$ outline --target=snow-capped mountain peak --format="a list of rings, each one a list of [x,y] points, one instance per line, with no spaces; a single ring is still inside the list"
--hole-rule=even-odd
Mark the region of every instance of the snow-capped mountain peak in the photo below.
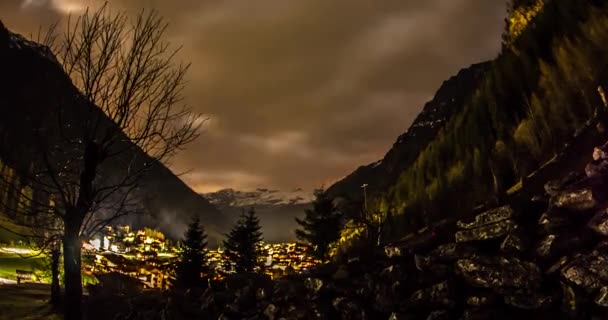
[[[225,206],[238,207],[260,206],[271,205],[277,206],[282,205],[293,205],[310,203],[313,198],[313,192],[304,190],[299,188],[289,191],[276,190],[265,188],[257,188],[256,190],[250,191],[242,191],[231,189],[225,189],[210,193],[202,194],[206,199],[213,204],[219,207]]]

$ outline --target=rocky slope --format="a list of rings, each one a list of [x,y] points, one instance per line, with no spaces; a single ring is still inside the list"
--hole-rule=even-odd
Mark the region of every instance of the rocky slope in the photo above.
[[[302,275],[295,275],[273,281],[258,275],[242,275],[232,276],[198,296],[183,298],[145,295],[127,298],[138,302],[122,302],[130,314],[153,319],[170,316],[182,319],[208,318],[213,319],[339,319],[347,320],[382,319],[396,320],[413,319],[606,319],[608,312],[608,142],[587,155],[588,162],[583,171],[573,172],[546,183],[541,193],[527,196],[525,200],[494,207],[445,228],[435,230],[432,236],[394,243],[377,252],[322,266]],[[103,301],[94,297],[92,301]]]
[[[9,31],[0,23],[0,116],[0,137],[1,141],[0,154],[3,161],[9,164],[17,170],[26,170],[38,157],[27,148],[33,144],[31,123],[39,123],[49,126],[57,125],[56,116],[61,111],[65,116],[65,123],[81,121],[89,112],[101,112],[97,107],[84,103],[79,93],[48,48],[39,45]],[[164,165],[156,163],[143,182],[140,191],[149,215],[145,217],[133,217],[123,222],[130,223],[145,223],[159,228],[173,237],[181,237],[186,224],[192,215],[199,215],[210,231],[210,241],[218,240],[227,226],[218,210],[186,185]],[[136,152],[133,156],[149,163],[150,158],[137,148],[132,148]],[[111,175],[113,168],[108,168],[106,173]],[[59,134],[59,130],[53,130],[54,134]]]
[[[354,172],[337,182],[327,189],[328,194],[334,197],[345,197],[349,199],[358,199],[362,197],[361,187],[364,183],[368,184],[368,194],[372,197],[375,193],[385,191],[388,186],[395,182],[399,174],[414,161],[419,153],[432,141],[443,126],[452,116],[461,111],[466,99],[471,95],[486,71],[491,67],[491,62],[476,64],[462,70],[456,75],[444,82],[437,92],[432,100],[427,103],[406,132],[399,136],[393,146],[381,160],[358,168]]]
[[[211,193],[203,194],[204,198],[219,209],[225,216],[233,222],[237,220],[241,212],[254,208],[260,219],[264,240],[268,242],[275,242],[296,241],[295,230],[298,226],[294,218],[304,216],[305,210],[309,208],[313,197],[312,193],[298,188],[290,191],[283,191],[260,188],[253,191],[241,191],[230,189],[226,189]]]

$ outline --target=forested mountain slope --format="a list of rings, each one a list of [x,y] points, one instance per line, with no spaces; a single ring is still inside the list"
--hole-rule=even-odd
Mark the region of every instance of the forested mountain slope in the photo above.
[[[605,1],[593,0],[539,0],[535,1],[515,1],[510,8],[505,32],[503,49],[454,115],[450,117],[428,144],[421,151],[415,148],[408,150],[415,155],[415,159],[384,180],[389,182],[370,203],[372,212],[391,212],[394,236],[416,229],[460,212],[470,212],[472,208],[492,197],[500,198],[510,189],[556,155],[591,118],[604,116],[606,107],[605,91],[608,87],[608,8]]]

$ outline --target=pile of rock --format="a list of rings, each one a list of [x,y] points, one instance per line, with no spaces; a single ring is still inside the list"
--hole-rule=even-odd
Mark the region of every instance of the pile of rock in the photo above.
[[[448,242],[425,236],[404,243],[386,247],[386,255],[362,257],[340,265],[325,265],[307,275],[297,275],[275,281],[261,278],[244,278],[235,282],[227,281],[224,288],[211,288],[186,309],[181,299],[174,299],[163,312],[194,308],[199,319],[341,319],[348,320],[381,319],[399,320],[408,319],[552,319],[608,319],[608,165],[608,145],[594,151],[593,160],[582,175],[574,173],[545,185],[545,194],[535,196],[525,202],[497,207],[478,214],[469,221],[457,221]],[[164,318],[175,318],[165,314]]]

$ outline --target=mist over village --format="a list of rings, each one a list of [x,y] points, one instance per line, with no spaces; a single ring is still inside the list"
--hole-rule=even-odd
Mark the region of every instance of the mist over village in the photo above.
[[[608,0],[428,0],[291,0],[228,1],[172,0],[4,0],[0,2],[0,319],[133,320],[215,319],[219,320],[608,319]]]

